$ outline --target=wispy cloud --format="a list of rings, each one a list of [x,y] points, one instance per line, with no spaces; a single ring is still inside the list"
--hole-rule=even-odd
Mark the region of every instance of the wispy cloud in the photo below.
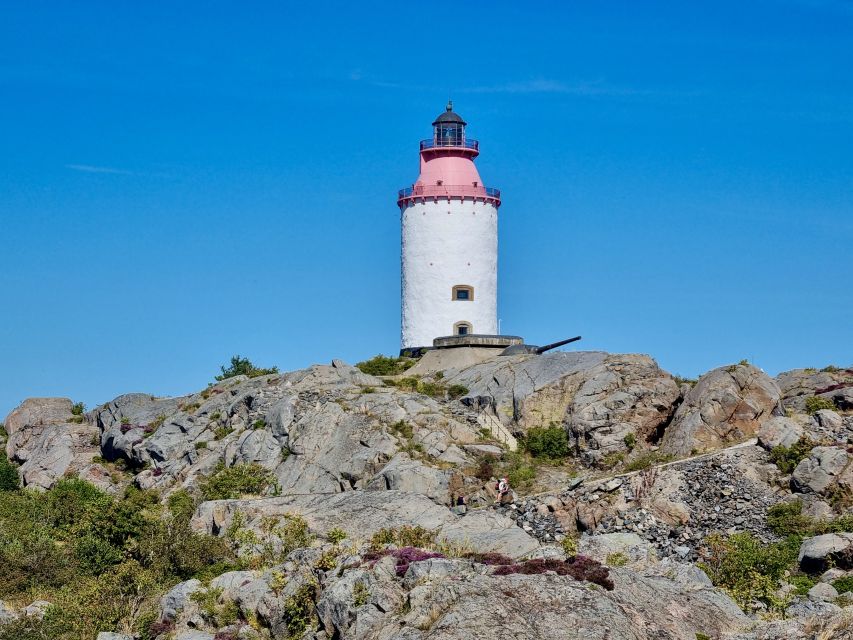
[[[78,164],[65,164],[65,168],[77,171],[89,173],[111,174],[128,175],[135,175],[132,171],[109,167],[98,166]]]
[[[548,79],[541,78],[524,81],[464,88],[458,91],[462,93],[499,93],[520,94],[541,93],[564,94],[583,96],[617,96],[644,95],[652,93],[651,91],[632,88],[609,85],[602,81],[571,83]]]

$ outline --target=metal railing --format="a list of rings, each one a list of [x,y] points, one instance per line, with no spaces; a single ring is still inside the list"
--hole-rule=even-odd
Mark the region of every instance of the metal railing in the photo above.
[[[445,148],[463,148],[478,151],[479,147],[479,141],[472,139],[467,139],[456,137],[450,138],[426,139],[420,141],[420,149]]]
[[[415,186],[402,189],[398,191],[398,199],[403,199],[421,197],[467,197],[500,200],[501,194],[499,189],[482,186],[464,185],[415,185]]]

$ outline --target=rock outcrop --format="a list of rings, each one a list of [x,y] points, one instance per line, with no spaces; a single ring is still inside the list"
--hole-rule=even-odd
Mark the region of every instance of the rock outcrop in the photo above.
[[[525,355],[495,358],[464,369],[444,372],[449,382],[463,385],[469,389],[467,402],[483,411],[488,411],[505,423],[522,432],[532,427],[563,425],[571,435],[573,444],[586,463],[600,462],[609,454],[629,452],[627,441],[643,442],[657,437],[672,415],[680,395],[678,386],[669,374],[660,369],[653,359],[644,355],[613,355],[597,352],[555,352],[541,355]]]
[[[47,489],[65,475],[88,474],[94,457],[100,453],[98,445],[98,429],[81,417],[72,414],[72,400],[65,398],[32,398],[25,401],[17,408],[11,412],[4,422],[8,436],[6,451],[8,458],[20,464],[19,473],[24,485],[39,489]]]
[[[739,364],[716,369],[702,376],[686,396],[665,432],[662,442],[662,449],[669,453],[682,456],[697,452],[707,451],[749,438],[756,434],[763,423],[775,415],[783,415],[780,390],[772,379],[754,366],[747,364]]]
[[[832,402],[837,408],[845,410],[853,409],[853,367],[842,369],[835,367],[829,367],[819,371],[815,369],[797,369],[781,373],[775,378],[781,390],[783,401],[786,407],[805,412],[807,399],[816,396]]]

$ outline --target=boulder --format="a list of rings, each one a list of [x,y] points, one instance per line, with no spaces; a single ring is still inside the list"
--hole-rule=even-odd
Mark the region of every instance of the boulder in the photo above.
[[[783,415],[780,390],[774,381],[762,371],[749,364],[740,364],[716,369],[702,376],[689,392],[675,414],[663,437],[661,448],[664,452],[680,456],[690,455],[693,451],[704,451],[719,448],[754,436],[765,421],[776,415]]]
[[[798,557],[799,566],[807,573],[817,573],[825,571],[831,565],[838,568],[845,569],[853,569],[853,533],[830,533],[808,538],[802,542]]]
[[[843,427],[843,422],[841,416],[835,411],[827,409],[822,409],[815,412],[814,417],[817,421],[820,427],[830,432],[837,433],[841,431]]]
[[[8,605],[4,601],[0,600],[0,625],[17,619],[17,615],[15,611]]]
[[[831,585],[826,583],[820,582],[812,587],[808,592],[808,598],[811,600],[821,602],[834,602],[838,597],[838,591]]]
[[[799,462],[792,475],[791,484],[794,490],[803,493],[813,493],[823,495],[837,487],[847,491],[853,489],[853,469],[850,464],[850,456],[845,449],[838,447],[814,447],[808,457]]]
[[[769,451],[778,446],[789,448],[801,440],[804,435],[804,428],[794,420],[790,418],[782,416],[774,416],[763,423],[758,432],[758,444]]]
[[[39,619],[43,618],[48,609],[53,605],[50,602],[42,600],[36,600],[22,610],[22,615],[28,617],[34,617]]]
[[[196,579],[192,579],[187,581],[179,583],[163,596],[160,601],[160,605],[161,619],[165,620],[174,621],[187,610],[197,608],[190,597],[196,592],[204,589],[200,581]]]
[[[580,538],[578,550],[582,555],[588,556],[603,563],[608,563],[608,557],[612,558],[614,554],[621,554],[629,563],[636,563],[647,564],[656,560],[656,553],[652,545],[635,533],[609,533],[596,535],[585,535]]]
[[[417,460],[412,460],[407,453],[399,453],[387,464],[381,470],[367,485],[366,490],[394,490],[422,494],[440,503],[448,503],[450,498],[449,493],[449,472],[430,467]]]
[[[43,426],[67,422],[72,416],[72,401],[67,398],[29,398],[24,401],[7,416],[3,424],[8,435],[11,436],[25,427]]]

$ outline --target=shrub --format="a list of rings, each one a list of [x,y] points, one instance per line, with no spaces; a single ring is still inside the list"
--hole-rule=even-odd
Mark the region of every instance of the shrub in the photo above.
[[[8,460],[4,451],[0,448],[0,492],[13,491],[19,489],[19,478],[16,466]]]
[[[358,582],[353,587],[352,593],[354,606],[359,607],[365,605],[369,600],[370,594],[369,590],[364,583]]]
[[[853,576],[844,576],[832,582],[833,587],[840,593],[849,592],[853,592]]]
[[[562,549],[567,556],[570,557],[577,555],[578,549],[578,539],[572,536],[568,535],[563,538],[560,544]]]
[[[261,368],[257,367],[247,358],[243,358],[238,355],[236,355],[231,358],[229,367],[221,366],[221,375],[215,376],[216,381],[220,381],[240,375],[245,375],[251,378],[265,375],[278,373],[278,367],[266,368]]]
[[[636,444],[636,435],[632,433],[629,433],[624,436],[623,441],[628,450],[631,451],[635,448]]]
[[[257,419],[252,425],[252,428],[256,430],[265,428],[267,425],[266,421],[262,418],[259,418],[261,419]]]
[[[615,552],[607,555],[606,560],[606,564],[613,567],[620,567],[624,566],[629,562],[629,558],[623,553],[619,552]]]
[[[804,438],[790,447],[779,445],[773,448],[770,453],[770,458],[783,473],[788,474],[792,473],[799,463],[807,457],[816,444],[807,438]]]
[[[194,602],[198,603],[202,616],[216,627],[222,627],[232,624],[237,621],[239,612],[236,604],[232,601],[220,602],[223,590],[223,588],[211,588],[204,590],[198,590],[192,593],[190,597]]]
[[[586,556],[574,556],[565,561],[554,559],[533,559],[516,564],[499,566],[492,574],[497,575],[523,574],[530,575],[540,574],[552,571],[560,575],[568,575],[580,581],[585,581],[600,585],[607,590],[614,590],[614,585],[609,576],[609,570],[602,564]]]
[[[662,464],[670,461],[675,457],[670,454],[662,454],[658,452],[649,452],[638,457],[628,463],[625,467],[625,471],[629,472],[642,470],[658,464]]]
[[[479,461],[478,466],[474,474],[477,479],[485,482],[494,477],[494,468],[491,462],[488,459],[484,458]]]
[[[400,389],[407,391],[417,391],[420,380],[416,377],[405,377],[396,382],[396,386]]]
[[[529,487],[535,479],[537,474],[537,467],[532,462],[527,460],[522,456],[518,454],[508,454],[499,474],[507,477],[512,487],[521,489],[525,489]]]
[[[463,385],[459,384],[452,384],[447,389],[447,393],[449,397],[455,399],[466,395],[469,393],[469,389]],[[435,378],[440,379],[437,374]]]
[[[524,440],[524,446],[527,451],[535,457],[540,457],[552,459],[559,459],[568,455],[569,451],[569,446],[568,437],[565,429],[561,426],[552,425],[548,427],[533,428],[528,431]]]
[[[364,373],[377,376],[384,376],[399,375],[408,369],[414,364],[415,360],[404,357],[390,357],[379,354],[368,360],[357,363],[356,367]]]
[[[260,524],[260,536],[250,529],[244,528],[244,517],[238,512],[235,516],[226,534],[240,549],[241,556],[249,558],[253,567],[258,568],[272,566],[281,562],[294,550],[310,546],[314,542],[307,523],[300,515],[286,514],[280,517],[263,517]]]
[[[420,548],[429,547],[434,544],[435,540],[434,533],[420,526],[415,526],[406,525],[396,528],[384,528],[379,530],[371,537],[370,544],[371,548],[376,550],[390,544],[402,547],[418,547]]]
[[[808,592],[816,583],[814,579],[807,575],[803,574],[798,574],[790,576],[787,580],[787,582],[795,587],[795,594],[803,597],[807,596]]]
[[[283,609],[283,616],[290,638],[295,638],[302,637],[304,632],[312,621],[314,608],[314,599],[316,592],[316,586],[312,583],[308,583],[303,585],[291,596],[285,601]]]
[[[195,450],[200,450],[207,449],[208,445],[208,441],[197,441],[194,445]]]
[[[77,402],[72,405],[71,411],[72,415],[77,416],[82,416],[85,410],[85,405],[81,402]]]
[[[408,423],[404,420],[400,420],[395,423],[389,426],[389,430],[396,435],[406,439],[412,438],[413,434],[413,427]]]
[[[793,566],[797,559],[800,543],[799,538],[793,537],[781,542],[769,544],[764,543],[750,533],[744,532],[725,538],[719,534],[713,534],[706,539],[705,560],[699,565],[711,579],[714,585],[722,588],[743,608],[751,607],[755,601],[760,601],[773,610],[780,610],[786,605],[776,597],[778,582],[786,570]]]
[[[205,500],[215,500],[239,498],[247,494],[260,495],[277,486],[275,477],[272,472],[255,463],[241,464],[226,468],[221,462],[213,474],[201,485],[201,491]]]
[[[813,530],[814,522],[811,518],[802,514],[802,502],[798,500],[791,502],[780,502],[770,507],[767,512],[767,523],[770,529],[778,535],[783,536],[797,535],[802,536],[809,536]]]
[[[214,429],[214,436],[215,440],[221,440],[233,432],[233,428],[224,425]]]
[[[477,563],[491,566],[510,565],[514,564],[516,561],[506,555],[494,552],[487,552],[485,553],[469,553],[464,556],[472,561]]]
[[[836,408],[835,404],[829,399],[817,396],[812,396],[806,399],[805,404],[806,412],[811,415],[815,414],[817,411],[826,409],[835,410]]]
[[[347,533],[340,528],[337,527],[330,529],[326,536],[329,541],[334,544],[337,544],[347,538]]]
[[[439,383],[435,382],[419,382],[416,389],[418,393],[432,397],[442,397],[445,395],[446,391],[445,387]]]

